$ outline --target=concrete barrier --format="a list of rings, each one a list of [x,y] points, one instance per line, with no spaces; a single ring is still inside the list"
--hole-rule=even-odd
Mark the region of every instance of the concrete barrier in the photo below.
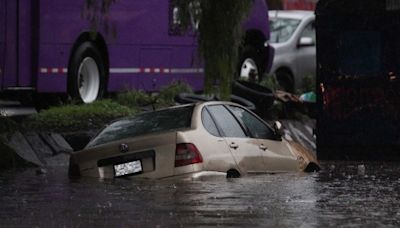
[[[7,150],[7,153],[15,153],[16,157],[21,158],[29,164],[40,167],[55,166],[64,166],[68,165],[69,154],[73,151],[69,145],[60,134],[52,133],[44,133],[30,132],[22,134],[21,132],[14,132],[14,133],[0,136],[0,144],[4,145],[1,152]],[[10,159],[0,155],[0,159]]]

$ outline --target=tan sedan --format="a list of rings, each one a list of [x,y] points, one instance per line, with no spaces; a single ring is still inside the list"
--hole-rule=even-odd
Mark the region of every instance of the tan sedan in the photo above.
[[[279,126],[272,128],[252,112],[237,104],[228,102],[207,102],[173,107],[153,112],[144,113],[128,118],[116,121],[107,126],[95,137],[89,143],[86,148],[71,155],[69,171],[71,176],[88,176],[104,178],[124,177],[129,176],[133,177],[160,178],[175,176],[200,176],[204,174],[225,174],[229,177],[237,177],[253,173],[270,173],[294,171],[312,171],[319,170],[319,165],[314,156],[298,144],[290,143],[281,137]]]

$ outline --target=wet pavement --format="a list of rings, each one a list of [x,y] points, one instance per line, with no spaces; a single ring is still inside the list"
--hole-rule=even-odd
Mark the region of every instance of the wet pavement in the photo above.
[[[125,179],[103,180],[89,178],[69,179],[65,168],[48,170],[45,174],[37,175],[35,169],[29,169],[15,173],[11,172],[0,174],[0,227],[171,227],[207,226],[244,227],[357,227],[361,226],[380,227],[400,227],[400,163],[369,163],[323,162],[324,171],[309,174],[299,173],[276,174],[249,176],[236,179],[227,179],[223,176],[201,180],[129,180]]]

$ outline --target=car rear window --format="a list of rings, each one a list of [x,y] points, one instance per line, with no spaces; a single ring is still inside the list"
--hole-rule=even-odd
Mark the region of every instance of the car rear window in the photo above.
[[[126,138],[155,133],[191,127],[191,121],[193,109],[194,106],[185,106],[183,107],[175,108],[140,114],[135,116],[131,118],[123,119],[112,123],[101,131],[86,147],[91,147],[102,144]]]

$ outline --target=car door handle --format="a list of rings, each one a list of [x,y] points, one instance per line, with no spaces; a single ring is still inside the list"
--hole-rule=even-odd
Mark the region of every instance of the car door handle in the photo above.
[[[269,149],[264,145],[263,144],[259,145],[259,147],[260,149],[265,151],[265,150]]]
[[[230,145],[231,148],[236,149],[239,147],[236,143],[232,142]]]

